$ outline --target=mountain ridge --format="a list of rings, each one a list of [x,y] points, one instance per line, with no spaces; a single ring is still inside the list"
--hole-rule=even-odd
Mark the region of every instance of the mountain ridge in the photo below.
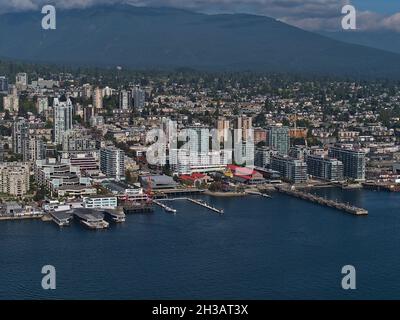
[[[85,9],[57,10],[57,29],[44,31],[40,26],[43,15],[38,12],[9,13],[0,15],[0,56],[31,62],[43,62],[78,65],[106,66],[107,67],[120,65],[129,68],[152,69],[179,68],[194,68],[204,70],[227,71],[248,71],[305,73],[333,75],[348,75],[364,77],[381,77],[400,78],[400,55],[363,46],[349,44],[335,40],[325,36],[299,29],[268,17],[246,14],[223,14],[209,15],[181,9],[137,7],[126,5],[101,6]]]

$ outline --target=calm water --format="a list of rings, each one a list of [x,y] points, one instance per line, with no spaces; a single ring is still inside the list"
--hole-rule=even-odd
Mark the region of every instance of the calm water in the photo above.
[[[322,189],[317,192],[335,199],[343,199],[368,209],[370,213],[368,217],[357,217],[274,193],[273,199],[257,197],[243,198],[205,198],[208,202],[225,209],[225,215],[221,216],[184,201],[175,201],[171,205],[179,211],[176,216],[168,214],[158,208],[153,215],[130,215],[124,225],[112,226],[111,230],[96,232],[85,230],[78,223],[61,230],[54,224],[37,221],[0,222],[0,299],[39,298],[110,299],[303,299],[400,298],[400,194],[381,193],[361,190],[345,191],[334,189]],[[349,292],[341,289],[341,267],[347,264],[353,264],[357,270],[357,290]],[[49,292],[41,289],[41,267],[46,264],[55,265],[57,272],[57,289]]]

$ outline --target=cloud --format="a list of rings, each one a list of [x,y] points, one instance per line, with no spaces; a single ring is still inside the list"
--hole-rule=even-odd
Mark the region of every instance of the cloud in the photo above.
[[[65,9],[74,8],[84,8],[96,5],[105,4],[114,4],[127,3],[139,6],[149,6],[158,7],[162,6],[182,8],[201,12],[212,13],[248,13],[264,15],[276,18],[287,23],[304,29],[313,30],[339,30],[341,27],[341,21],[342,17],[341,10],[344,5],[350,3],[350,0],[0,0],[0,12],[4,12],[24,10],[37,10],[42,6],[50,3],[59,8]],[[400,32],[400,12],[392,15],[385,15],[370,11],[357,11],[357,21],[358,27],[362,30],[390,30]]]

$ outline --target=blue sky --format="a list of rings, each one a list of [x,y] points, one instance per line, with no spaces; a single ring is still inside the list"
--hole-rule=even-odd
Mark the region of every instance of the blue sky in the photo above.
[[[392,13],[400,12],[400,0],[351,0],[352,4],[358,8],[362,10],[367,10],[376,12],[384,14],[394,14]]]

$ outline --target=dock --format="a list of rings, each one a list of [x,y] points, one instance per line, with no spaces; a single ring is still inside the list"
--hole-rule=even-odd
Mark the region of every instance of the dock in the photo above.
[[[159,201],[155,200],[153,200],[153,204],[154,203],[162,208],[167,212],[174,213],[174,215],[177,211],[177,210],[170,207],[166,205]]]
[[[252,195],[256,195],[268,198],[272,198],[271,196],[265,193],[262,193],[258,191],[250,190],[249,190],[244,191],[248,194]]]
[[[192,198],[187,198],[187,200],[189,200],[191,202],[206,208],[212,211],[216,212],[223,215],[224,211],[223,209],[218,209],[212,206],[201,200],[191,199]]]
[[[56,223],[59,227],[69,226],[70,225],[73,218],[73,213],[71,212],[51,212],[49,213],[52,221]]]
[[[284,194],[288,195],[304,200],[333,208],[355,215],[359,216],[363,216],[368,215],[368,210],[354,206],[349,204],[336,201],[327,199],[308,193],[296,190],[285,188],[280,187],[276,187],[276,190]]]
[[[108,222],[117,223],[121,223],[126,221],[126,217],[125,213],[119,211],[113,210],[105,210],[107,211],[103,211],[104,217],[104,219]]]
[[[105,229],[109,227],[109,223],[104,220],[104,216],[102,213],[91,210],[82,209],[78,209],[74,211],[74,217],[78,219],[81,223],[81,224],[87,228],[92,230]]]
[[[150,204],[146,204],[136,203],[138,204],[131,203],[133,204],[123,205],[123,211],[126,215],[130,214],[147,213],[151,213],[155,210],[153,208]]]

